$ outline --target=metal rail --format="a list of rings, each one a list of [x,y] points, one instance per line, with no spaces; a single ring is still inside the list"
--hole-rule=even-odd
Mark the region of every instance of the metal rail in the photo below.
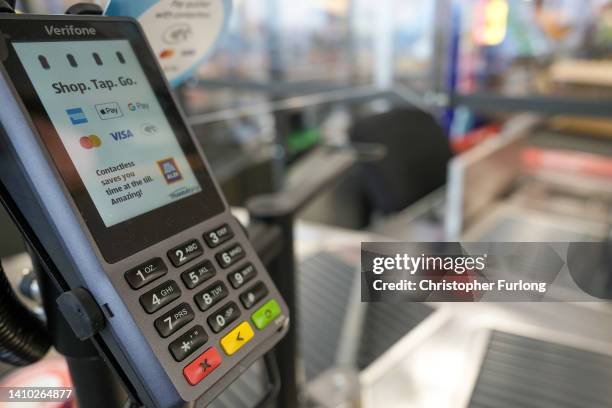
[[[406,93],[401,95],[391,90],[383,90],[370,86],[364,86],[362,87],[352,88],[292,97],[283,100],[261,103],[196,115],[188,117],[188,123],[193,126],[214,122],[223,121],[227,121],[238,118],[245,115],[256,115],[269,114],[277,111],[286,110],[301,109],[322,104],[346,101],[350,100],[367,99],[386,96],[397,97],[400,101],[411,103],[414,101],[406,101]]]

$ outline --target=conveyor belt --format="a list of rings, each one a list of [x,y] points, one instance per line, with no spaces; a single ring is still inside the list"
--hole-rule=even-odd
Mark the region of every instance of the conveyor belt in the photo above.
[[[575,348],[500,332],[493,332],[469,406],[473,408],[557,408],[612,407],[612,356],[600,354]]]
[[[354,279],[356,275],[357,267],[348,264],[331,253],[321,252],[306,259],[300,266],[298,281],[298,310],[300,322],[298,333],[307,381],[312,379],[327,369],[333,366],[336,361],[340,338],[347,313]]]
[[[431,307],[425,304],[419,303],[387,303],[377,302],[368,304],[364,323],[362,336],[357,359],[357,365],[360,370],[365,368],[379,357],[393,345],[430,315],[434,311]]]
[[[299,313],[298,339],[307,381],[311,380],[326,370],[333,367],[337,360],[339,344],[346,318],[351,307],[360,306],[350,304],[355,279],[358,275],[358,265],[351,265],[331,253],[321,252],[310,256],[300,264],[297,280],[298,309],[292,313]],[[361,370],[367,366],[432,313],[433,309],[425,304],[414,303],[389,304],[385,303],[373,303],[367,305],[364,327],[360,340],[358,366]],[[251,408],[265,393],[265,374],[260,367],[259,371],[251,368],[224,392],[212,406],[214,408]]]
[[[312,256],[302,263],[300,273],[299,300],[302,322],[300,333],[307,379],[311,379],[333,365],[336,360],[338,344],[348,309],[353,306],[348,304],[351,295],[350,291],[356,276],[356,266],[347,264],[331,253],[322,252]],[[430,306],[420,303],[371,303],[366,306],[365,319],[358,349],[357,365],[359,369],[365,368],[430,315],[434,311]]]

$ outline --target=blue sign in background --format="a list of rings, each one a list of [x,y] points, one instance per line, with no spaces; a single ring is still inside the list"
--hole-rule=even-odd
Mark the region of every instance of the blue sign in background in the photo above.
[[[176,86],[191,77],[196,68],[204,62],[209,57],[216,47],[223,35],[227,30],[232,9],[232,0],[214,0],[222,3],[224,12],[222,24],[217,29],[216,38],[207,50],[199,50],[202,55],[198,60],[181,71],[179,75],[174,78],[169,78],[171,85]],[[110,0],[105,11],[105,15],[112,16],[130,16],[140,20],[140,17],[144,14],[151,8],[165,0]],[[144,26],[145,32],[153,28]],[[207,46],[204,42],[203,47]]]

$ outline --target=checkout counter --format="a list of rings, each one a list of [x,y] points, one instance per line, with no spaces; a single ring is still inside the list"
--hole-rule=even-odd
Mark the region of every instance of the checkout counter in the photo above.
[[[563,290],[556,292],[554,301],[542,303],[369,303],[360,302],[360,243],[366,241],[433,241],[454,240],[488,242],[523,241],[602,241],[609,237],[612,220],[612,201],[610,180],[597,171],[574,172],[569,176],[555,169],[555,163],[535,161],[530,154],[548,149],[569,151],[579,155],[612,156],[607,141],[575,136],[552,127],[547,119],[526,113],[509,119],[498,136],[453,159],[449,167],[448,184],[399,213],[376,222],[366,230],[358,232],[305,220],[298,221],[296,232],[297,254],[300,260],[299,277],[300,346],[306,393],[313,406],[324,407],[354,406],[379,407],[502,406],[608,406],[612,401],[608,386],[612,367],[612,307],[586,295],[582,296],[572,281],[562,282]],[[574,302],[562,302],[566,296]]]
[[[305,219],[298,220],[295,230],[296,255],[299,263],[296,279],[299,347],[299,372],[304,399],[312,407],[381,407],[504,406],[524,405],[564,407],[610,405],[612,398],[608,385],[612,375],[612,307],[589,300],[573,303],[362,303],[360,299],[360,243],[366,241],[434,241],[453,240],[476,241],[582,241],[607,239],[612,221],[612,199],[609,181],[596,177],[565,177],[542,168],[518,168],[526,147],[546,147],[551,132],[543,119],[533,115],[520,115],[507,120],[500,135],[453,159],[449,167],[448,184],[397,214],[377,220],[368,229],[356,231]],[[348,115],[350,119],[361,114],[410,103],[397,94],[376,92],[365,88],[352,92],[338,92],[298,97],[254,107],[192,116],[190,120],[210,156],[215,171],[233,203],[244,202],[246,196],[231,194],[241,176],[256,167],[262,170],[257,177],[269,183],[246,195],[252,195],[282,190],[294,166],[286,167],[288,160],[277,146],[279,139],[271,123],[288,111],[311,111],[320,130],[337,143],[345,142],[343,120],[324,122],[320,119]],[[267,394],[270,374],[261,363],[254,364],[213,403],[213,407],[247,408]],[[2,260],[16,286],[29,265],[27,256],[19,255]],[[244,223],[248,223],[246,211],[236,207],[235,214]],[[234,130],[241,129],[250,136],[241,141]],[[339,115],[333,112],[339,105],[351,107]],[[560,386],[566,391],[562,400],[557,396]]]
[[[608,406],[611,395],[607,392],[612,364],[612,307],[587,295],[578,301],[582,292],[568,279],[548,303],[469,303],[435,304],[437,318],[428,320],[421,325],[390,350],[386,358],[381,358],[379,370],[365,371],[361,378],[367,384],[364,401],[374,407],[376,399],[385,398],[393,406],[401,406],[402,402],[414,401],[411,406],[535,406]],[[612,157],[608,141],[577,137],[552,128],[547,120],[533,115],[519,115],[506,122],[500,135],[455,158],[449,165],[449,184],[404,211],[371,227],[374,232],[400,241],[449,240],[484,242],[534,242],[603,241],[609,239],[612,216],[612,202],[610,178],[596,171],[574,171],[568,175],[555,167],[555,162],[539,162],[537,167],[529,154],[549,148],[592,160]],[[575,302],[562,302],[568,297]],[[414,384],[402,388],[398,384]]]

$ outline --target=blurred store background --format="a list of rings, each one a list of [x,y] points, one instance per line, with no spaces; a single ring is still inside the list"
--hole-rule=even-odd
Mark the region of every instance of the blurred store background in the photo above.
[[[355,146],[362,159],[349,174],[302,212],[297,233],[303,288],[319,288],[318,298],[304,291],[300,307],[304,316],[327,316],[324,321],[304,318],[302,333],[326,332],[326,336],[304,335],[305,370],[311,398],[320,406],[331,406],[327,383],[335,362],[355,361],[360,378],[362,407],[444,407],[448,406],[499,407],[612,407],[612,310],[603,303],[450,306],[464,318],[439,319],[434,330],[430,315],[447,312],[444,305],[414,304],[364,307],[349,292],[359,266],[359,242],[370,239],[418,241],[611,241],[612,217],[612,0],[236,0],[229,30],[216,51],[176,93],[232,206],[241,207],[253,196],[299,188],[290,175],[321,171],[308,161],[320,151]],[[10,221],[3,212],[0,218],[0,256],[8,259],[24,250]],[[71,2],[56,0],[19,1],[22,11],[62,13]],[[612,260],[605,280],[592,283],[602,287],[602,297],[612,291]],[[491,327],[485,336],[473,327],[484,322]],[[316,301],[325,295],[342,305]],[[340,284],[328,281],[330,275],[341,276]],[[473,381],[450,381],[466,375]],[[567,292],[579,290],[568,281]],[[362,323],[349,327],[354,318]],[[567,293],[555,294],[561,301]]]
[[[413,124],[408,120],[404,123],[385,113],[417,107],[427,112],[435,121],[455,155],[502,134],[503,125],[525,111],[541,119],[525,142],[531,147],[514,164],[532,172],[534,167],[552,166],[555,170],[567,170],[571,175],[610,176],[609,147],[612,124],[608,117],[612,111],[612,2],[605,0],[318,0],[291,2],[279,0],[236,0],[228,33],[210,59],[199,68],[193,77],[176,90],[191,123],[233,205],[243,205],[250,196],[281,189],[286,172],[308,152],[322,145],[341,145],[357,138],[368,143],[405,143],[405,157],[413,165],[396,166],[404,153],[390,152],[387,163],[368,167],[366,171],[446,172],[446,157],[430,163],[419,149],[430,142],[430,128],[406,135]],[[369,227],[380,216],[398,212],[443,184],[439,176],[422,183],[408,176],[402,192],[373,191],[366,181],[349,178],[332,196],[320,201],[305,214],[306,218],[357,229]],[[32,0],[18,2],[25,12],[61,12],[74,1]],[[379,118],[374,135],[359,131],[368,119]],[[431,143],[430,149],[445,150],[442,140]]]

